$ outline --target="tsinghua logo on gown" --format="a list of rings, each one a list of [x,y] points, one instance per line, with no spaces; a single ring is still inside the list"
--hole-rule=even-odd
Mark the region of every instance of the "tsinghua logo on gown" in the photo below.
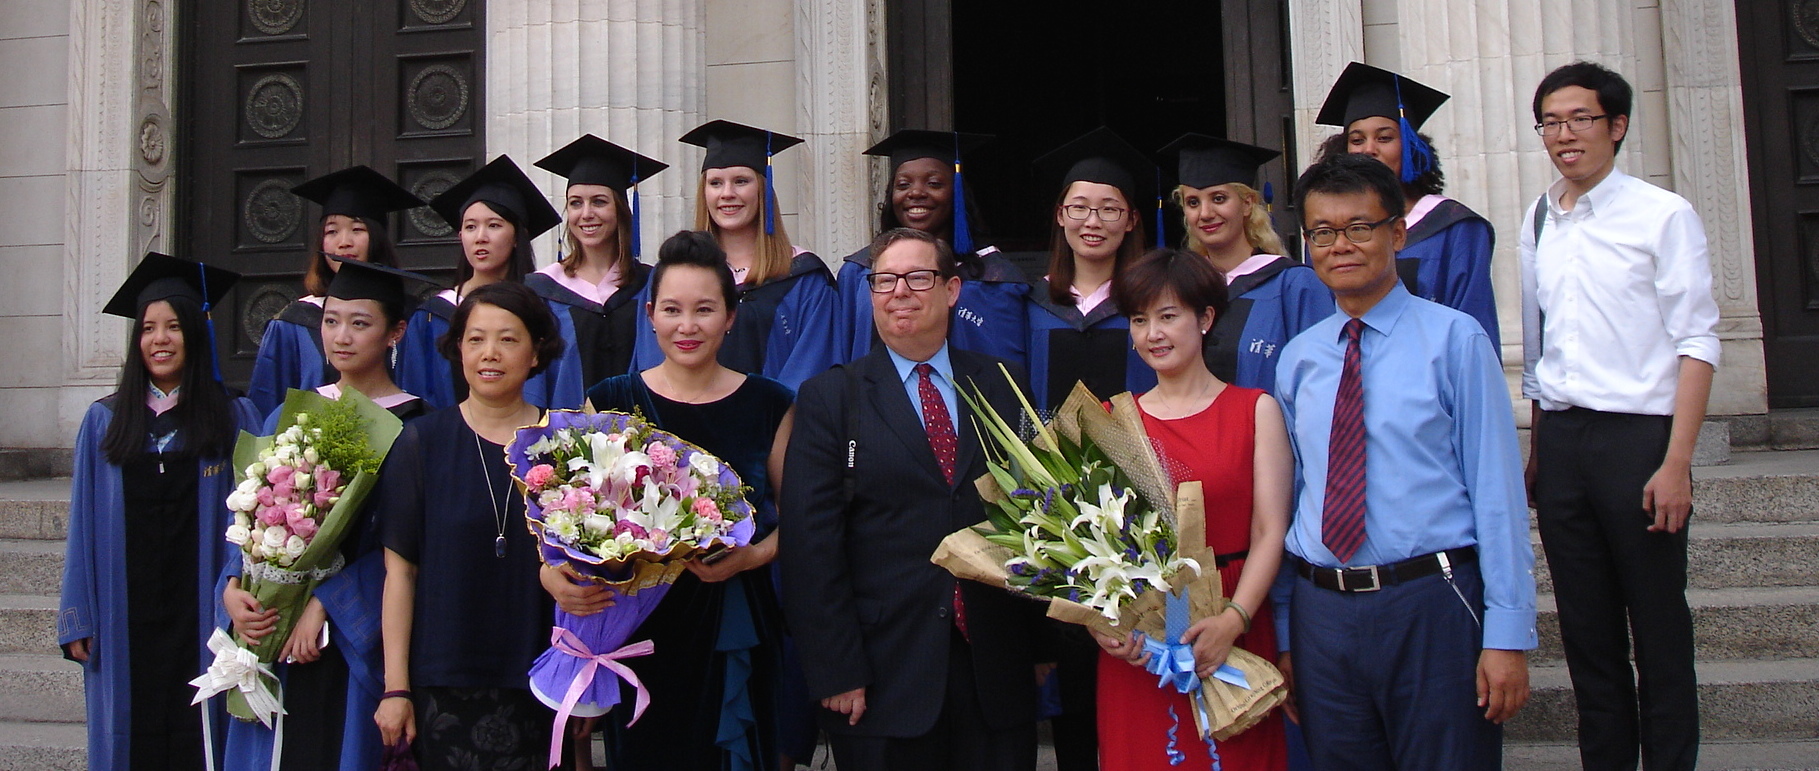
[[[958,319],[970,323],[976,327],[983,327],[985,319],[976,312],[966,307],[961,307],[956,309],[955,315]]]
[[[1266,358],[1272,358],[1280,347],[1276,343],[1270,342],[1260,338],[1254,338],[1250,343],[1248,347],[1250,352],[1260,354]]]

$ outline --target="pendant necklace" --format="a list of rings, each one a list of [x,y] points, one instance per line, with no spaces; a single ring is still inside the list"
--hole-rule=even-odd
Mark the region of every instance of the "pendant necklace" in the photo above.
[[[481,461],[482,476],[486,479],[489,494],[488,500],[493,509],[497,529],[494,544],[494,550],[496,558],[504,558],[506,554],[506,539],[504,535],[506,523],[506,515],[496,496],[495,486],[486,468],[485,453],[482,448],[479,435],[476,431],[474,434],[476,451]]]

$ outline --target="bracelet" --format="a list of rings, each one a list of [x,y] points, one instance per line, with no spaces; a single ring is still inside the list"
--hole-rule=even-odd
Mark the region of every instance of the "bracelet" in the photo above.
[[[1227,608],[1236,610],[1239,614],[1243,622],[1243,629],[1244,633],[1249,633],[1252,626],[1252,620],[1251,616],[1241,604],[1229,599],[1225,603]]]
[[[393,690],[384,692],[381,697],[381,701],[393,698],[401,698],[410,699],[412,695],[411,691],[407,689]]]

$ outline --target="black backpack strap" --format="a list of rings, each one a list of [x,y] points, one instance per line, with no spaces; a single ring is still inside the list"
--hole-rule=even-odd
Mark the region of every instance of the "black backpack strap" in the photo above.
[[[1545,192],[1537,201],[1532,220],[1532,227],[1535,242],[1538,248],[1539,240],[1545,223],[1548,205]]]

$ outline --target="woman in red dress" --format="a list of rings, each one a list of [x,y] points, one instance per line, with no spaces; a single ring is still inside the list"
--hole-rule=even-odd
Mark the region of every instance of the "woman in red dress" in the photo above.
[[[1226,304],[1225,283],[1202,257],[1162,248],[1148,254],[1127,269],[1116,290],[1118,307],[1128,309],[1132,344],[1158,377],[1158,386],[1137,398],[1146,429],[1178,481],[1202,481],[1206,502],[1206,540],[1215,554],[1224,593],[1232,602],[1221,612],[1191,625],[1181,641],[1192,646],[1197,671],[1204,678],[1224,663],[1234,645],[1275,662],[1276,640],[1266,595],[1281,560],[1292,495],[1293,461],[1283,420],[1276,402],[1263,391],[1229,385],[1212,375],[1204,363],[1202,339]],[[1184,768],[1211,768],[1207,744],[1197,739],[1188,696],[1157,686],[1157,678],[1142,669],[1146,657],[1139,642],[1094,634],[1105,652],[1098,668],[1098,729],[1102,771],[1171,768],[1167,751],[1171,704],[1180,723],[1175,746],[1188,756]],[[1246,732],[1216,744],[1225,771],[1278,771],[1287,765],[1281,714],[1273,714]]]

